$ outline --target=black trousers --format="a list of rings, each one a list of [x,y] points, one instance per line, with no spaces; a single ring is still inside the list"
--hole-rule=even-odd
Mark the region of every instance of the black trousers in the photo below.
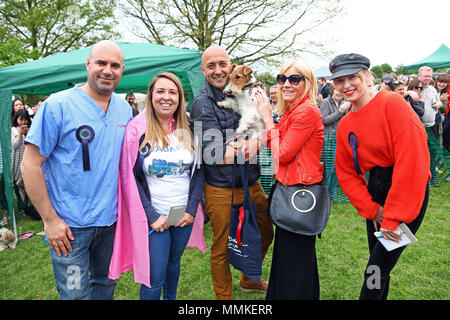
[[[306,236],[290,232],[276,226],[271,269],[266,298],[268,300],[318,300],[320,296],[319,278],[315,245],[316,236]]]
[[[373,221],[366,219],[366,225],[367,233],[370,256],[366,268],[364,275],[364,282],[360,294],[360,300],[386,300],[388,295],[390,279],[390,273],[400,257],[406,246],[395,249],[391,251],[387,251],[374,235],[375,229]],[[369,192],[377,203],[383,206],[390,186],[390,184],[375,182],[381,180],[371,174],[369,181]],[[421,224],[427,208],[429,196],[429,187],[427,182],[425,196],[420,211],[417,217],[407,225],[414,235],[417,231]],[[373,188],[374,185],[382,186],[386,187],[385,191],[380,193],[380,189]],[[383,174],[388,174],[393,172],[388,167],[386,172],[383,167]]]

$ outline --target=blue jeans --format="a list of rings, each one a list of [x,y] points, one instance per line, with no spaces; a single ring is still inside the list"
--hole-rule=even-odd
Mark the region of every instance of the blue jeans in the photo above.
[[[98,300],[112,300],[113,298],[116,281],[108,278],[109,267],[113,249],[116,224],[104,227],[70,228],[75,240],[70,241],[72,248],[72,252],[68,252],[67,256],[62,255],[58,256],[55,250],[50,247],[50,252],[52,260],[55,282],[61,300],[83,300],[87,299]]]
[[[150,272],[150,282],[151,288],[141,284],[140,293],[140,300],[160,300],[161,296],[161,289],[163,289],[163,300],[176,300],[177,289],[180,272],[180,263],[181,257],[189,240],[192,229],[192,224],[185,227],[172,227],[162,232],[153,232],[149,236]]]

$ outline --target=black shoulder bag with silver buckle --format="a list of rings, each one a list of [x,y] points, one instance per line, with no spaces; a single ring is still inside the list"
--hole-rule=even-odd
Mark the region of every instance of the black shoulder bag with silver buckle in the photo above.
[[[278,182],[273,192],[270,205],[270,212],[271,218],[274,224],[281,228],[294,233],[311,236],[316,235],[320,235],[326,226],[330,215],[331,203],[328,189],[324,182],[325,180],[325,172],[324,177],[321,183],[310,185],[299,184],[287,186],[288,179],[286,179],[286,185]],[[298,163],[298,156],[296,156],[297,160]]]

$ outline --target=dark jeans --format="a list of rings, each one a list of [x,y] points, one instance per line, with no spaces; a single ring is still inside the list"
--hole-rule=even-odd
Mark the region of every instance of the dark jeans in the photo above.
[[[364,275],[364,281],[360,295],[360,300],[386,300],[388,295],[390,278],[390,273],[397,262],[406,246],[395,249],[391,251],[387,251],[374,235],[375,230],[373,222],[374,221],[366,219],[366,223],[368,242],[370,254],[369,260]],[[427,208],[429,195],[429,187],[427,182],[427,185],[425,195],[420,211],[416,219],[407,225],[413,234],[416,233],[420,226]],[[380,281],[373,281],[377,271],[379,271]]]

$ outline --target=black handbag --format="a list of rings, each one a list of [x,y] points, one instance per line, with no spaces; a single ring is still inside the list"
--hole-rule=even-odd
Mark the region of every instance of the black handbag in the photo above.
[[[275,225],[281,228],[294,233],[311,236],[316,235],[320,235],[326,226],[329,218],[331,206],[331,202],[328,189],[324,183],[325,179],[325,174],[321,183],[310,185],[299,184],[293,185],[284,185],[278,181],[271,196],[270,208],[269,212],[272,220]]]

